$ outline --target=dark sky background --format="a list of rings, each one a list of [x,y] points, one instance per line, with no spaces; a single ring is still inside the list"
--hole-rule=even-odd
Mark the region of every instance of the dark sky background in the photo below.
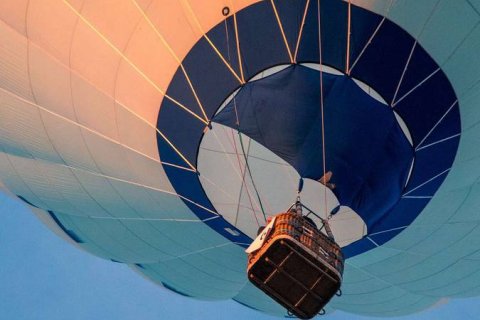
[[[1,217],[0,230],[0,319],[25,320],[47,319],[52,320],[103,319],[127,320],[134,319],[148,320],[171,319],[279,319],[249,309],[231,301],[208,302],[189,299],[170,292],[146,280],[123,264],[115,263],[98,258],[76,248],[62,240],[42,224],[21,202],[13,200],[0,193],[0,213]],[[433,319],[437,320],[464,319],[480,319],[480,298],[453,300],[427,311],[406,317],[388,319],[416,320]],[[344,319],[359,320],[370,319],[341,312],[337,312],[323,319],[334,320]]]

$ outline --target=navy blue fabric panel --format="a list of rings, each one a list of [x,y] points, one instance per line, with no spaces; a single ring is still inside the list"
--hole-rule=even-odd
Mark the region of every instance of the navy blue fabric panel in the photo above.
[[[412,136],[414,146],[417,146],[418,144],[444,115],[456,100],[454,92],[443,72],[439,71],[427,81],[395,105],[395,110],[404,120],[408,125],[409,130]],[[446,137],[460,132],[460,118],[455,121],[449,122],[449,127],[445,133]]]
[[[353,243],[352,243],[347,246],[342,248],[342,252],[346,260],[347,259],[353,257],[359,254],[370,250],[375,248],[376,246],[369,240],[365,237]]]
[[[262,1],[237,13],[237,22],[243,60],[245,62],[244,67],[245,78],[248,79],[252,77],[260,71],[277,64],[289,63],[290,61],[281,33],[278,28],[278,24],[273,10],[270,1]]]
[[[364,52],[351,72],[352,76],[363,81],[372,87],[389,103],[392,101],[395,92],[415,41],[411,36],[390,21],[386,20],[382,25],[370,44]]]
[[[193,116],[189,114],[171,101],[167,100],[163,102],[157,124],[157,127],[165,136],[188,160],[191,164],[196,165],[197,158],[198,144],[206,126],[205,124]],[[160,150],[160,159],[165,162],[171,163],[188,168],[188,164],[175,153],[171,146],[169,146],[161,136],[157,133],[157,143],[165,147]],[[184,118],[182,126],[178,127],[178,121],[173,120]]]
[[[443,142],[418,151],[415,156],[415,161],[413,171],[405,192],[406,193],[419,186],[443,172],[450,169],[456,154],[460,137],[455,137],[457,138],[450,139]],[[431,187],[430,192],[426,194],[421,194],[418,189],[408,195],[432,196],[441,184],[446,175],[446,174],[441,177],[434,180],[429,183]],[[426,191],[425,187],[422,191]]]
[[[220,23],[208,33],[208,37],[233,69],[240,76],[241,72],[239,63],[238,52],[233,15],[230,15],[227,19]]]
[[[310,1],[309,6],[302,33],[302,37],[299,46],[297,56],[297,61],[315,62],[319,62],[318,30],[319,32],[318,25],[317,1]]]
[[[274,0],[275,6],[277,10],[290,50],[293,57],[296,45],[301,25],[303,15],[306,4],[306,0]],[[280,29],[277,30],[280,32]]]
[[[322,52],[322,64],[328,65],[340,70],[344,70],[346,61],[346,46],[347,24],[347,3],[343,1],[331,0],[320,0],[321,18],[321,30]],[[317,20],[316,4],[314,4],[315,10],[313,14]],[[311,40],[318,42],[318,38]],[[317,60],[318,62],[318,51],[317,54]]]
[[[325,99],[325,125],[326,157],[327,169],[334,172],[333,180],[337,186],[334,192],[342,205],[347,205],[356,211],[369,225],[369,221],[378,219],[396,203],[406,181],[411,160],[413,156],[413,151],[400,129],[391,110],[368,96],[352,81],[347,78],[339,78]],[[299,164],[300,172],[304,177],[318,178],[322,173],[321,133],[312,130],[303,145],[301,154],[307,155],[308,159]],[[317,131],[321,129],[321,117],[316,124]],[[319,152],[312,152],[312,146],[316,147]]]
[[[374,14],[359,7],[352,5],[351,8],[350,53],[350,69],[353,64],[367,44],[369,39],[370,39],[382,21],[382,17]]]
[[[224,100],[240,83],[217,54],[205,38],[201,38],[191,50],[189,55],[184,59],[183,64],[209,119],[214,114],[217,109]],[[171,96],[175,98],[182,97],[182,92],[175,94],[172,92]],[[225,24],[221,23],[216,28],[223,28]],[[189,87],[184,87],[184,91],[187,90],[191,91]],[[170,86],[167,93],[170,94]]]
[[[439,67],[435,62],[426,52],[421,45],[417,43],[416,45],[409,63],[404,75],[396,97],[396,101],[413,88],[439,68]]]
[[[441,122],[440,122],[419,147],[420,148],[447,138],[449,138],[455,135],[460,134],[461,126],[459,122],[460,116],[460,111],[457,103],[445,116]]]
[[[375,223],[368,229],[368,233],[370,234],[388,231],[394,229],[404,227],[410,225],[413,221],[424,208],[428,203],[431,200],[427,198],[402,198],[392,210],[381,219]],[[394,236],[388,232],[381,237],[385,239],[384,241],[388,241],[388,236]]]
[[[297,65],[289,67],[278,73],[258,81],[249,83],[237,94],[236,103],[240,125],[240,131],[265,146],[296,168],[298,169],[297,157],[304,140],[316,123],[320,112],[319,101],[319,90],[312,90],[312,88],[319,88],[319,73],[311,69]],[[235,128],[236,117],[235,104],[231,101],[223,111],[216,115],[213,121]],[[325,92],[333,83],[333,77],[325,74]],[[311,151],[316,152],[318,148]]]
[[[390,108],[373,99],[357,86],[350,78],[328,74],[324,74],[325,133],[327,170],[334,171],[334,181],[337,186],[334,192],[342,205],[349,206],[362,216],[368,226],[370,221],[376,221],[398,201],[405,183],[413,156],[413,151],[400,129]],[[322,121],[318,88],[319,82],[319,72],[302,66],[293,66],[271,76],[248,84],[237,95],[236,104],[240,122],[239,130],[266,147],[292,165],[302,177],[316,180],[323,175]],[[236,129],[236,114],[233,101],[212,120]]]

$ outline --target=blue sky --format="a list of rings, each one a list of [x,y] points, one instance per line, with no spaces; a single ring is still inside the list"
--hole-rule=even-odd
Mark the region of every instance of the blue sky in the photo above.
[[[251,310],[232,301],[210,302],[199,301],[179,296],[157,286],[143,278],[124,265],[104,260],[79,250],[59,238],[43,225],[22,203],[10,199],[0,193],[0,214],[2,218],[0,226],[0,319],[31,320],[42,319],[59,320],[96,319],[109,320],[140,319],[144,320],[173,319],[278,319]],[[432,319],[480,319],[480,298],[455,300],[431,310],[410,316],[395,319],[411,320]],[[340,312],[336,312],[327,319],[332,320],[347,319],[358,320],[370,319]]]

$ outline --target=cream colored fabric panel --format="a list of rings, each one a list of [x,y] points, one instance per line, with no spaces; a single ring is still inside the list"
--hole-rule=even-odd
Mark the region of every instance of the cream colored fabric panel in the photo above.
[[[202,35],[196,29],[192,28],[189,20],[185,13],[182,1],[176,0],[153,0],[152,3],[146,12],[149,19],[181,61]],[[175,19],[171,19],[171,17],[175,17]]]
[[[134,114],[123,105],[122,105],[117,102],[115,105],[115,112],[117,128],[120,142],[132,149],[143,158],[150,158],[150,161],[156,160],[158,164],[159,158],[158,152],[157,137],[156,124],[149,124],[143,119]],[[158,101],[160,100],[152,99],[152,101]]]
[[[94,87],[110,96],[113,96],[115,84],[116,72],[119,64],[122,58],[111,44],[110,40],[103,38],[97,30],[92,28],[83,21],[79,21],[72,41],[71,54],[71,68],[87,79]]]
[[[171,79],[179,66],[174,53],[169,52],[169,47],[161,41],[161,35],[157,35],[159,31],[150,24],[144,19],[137,30],[132,36],[125,53],[127,60],[122,61],[123,64],[127,64],[129,68],[133,68],[141,77],[145,79],[149,86],[153,87],[158,92],[166,92]],[[133,105],[135,112],[152,124],[156,124],[158,114],[158,110],[160,101],[157,101],[153,104],[143,104],[143,98]],[[119,78],[123,75],[119,73]],[[191,110],[195,110],[193,106]]]
[[[126,63],[122,63],[119,68],[115,91],[116,97],[116,117],[120,141],[132,148],[155,159],[159,160],[156,131],[156,124],[160,105],[163,98],[163,94],[154,88],[145,78]]]
[[[70,49],[72,36],[77,22],[77,16],[68,8],[62,0],[30,0],[30,2],[27,19],[28,38],[64,63],[68,65],[70,57]],[[13,2],[15,0],[8,0]]]
[[[231,7],[230,13],[233,14],[233,10],[239,11],[248,5],[258,2],[254,0],[247,1],[223,0],[213,0],[209,1],[197,0],[181,0],[181,2],[192,26],[203,33],[205,33],[220,22],[225,19],[222,13],[222,9],[226,6]]]
[[[92,84],[77,75],[72,73],[72,91],[73,103],[75,110],[77,121],[81,124],[114,140],[118,140],[118,133],[116,124],[115,107],[115,103],[109,94],[108,95],[99,90]]]
[[[121,52],[126,47],[134,30],[136,29],[141,16],[137,10],[132,0],[104,0],[100,1],[96,0],[85,0],[82,7],[80,14],[95,27],[95,29],[111,42],[114,47],[118,48]]]
[[[0,2],[0,19],[23,35],[26,35],[25,17],[25,13],[28,7],[29,0],[4,0]]]
[[[0,20],[1,20],[22,34],[25,35],[27,32],[25,25],[25,13],[28,7],[29,0],[24,0],[8,1],[0,1]]]
[[[32,101],[33,97],[31,93],[28,76],[28,66],[27,68],[28,51],[27,42],[23,35],[8,25],[0,21],[0,87],[17,95],[25,99]]]
[[[43,125],[43,120],[37,108],[31,103],[26,101],[19,97],[0,89],[0,144],[5,144],[14,149],[22,148],[32,157],[54,162],[61,163],[62,160],[52,146]]]

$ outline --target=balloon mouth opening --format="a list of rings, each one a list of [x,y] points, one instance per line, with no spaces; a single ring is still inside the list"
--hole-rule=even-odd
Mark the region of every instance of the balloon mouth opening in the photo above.
[[[254,236],[257,229],[257,222],[263,222],[265,214],[274,214],[280,212],[294,200],[299,177],[307,178],[310,182],[311,204],[321,212],[329,211],[340,204],[342,208],[340,216],[349,220],[350,226],[338,224],[334,234],[345,234],[339,237],[340,245],[346,245],[367,235],[367,223],[373,214],[381,217],[397,202],[408,180],[413,164],[413,154],[410,134],[405,124],[374,89],[358,80],[350,78],[333,68],[316,64],[297,65],[279,65],[260,72],[226,98],[213,118],[213,130],[208,131],[201,142],[198,162],[201,173],[209,169],[204,165],[213,161],[207,153],[215,151],[229,155],[225,161],[216,161],[215,166],[221,177],[229,176],[226,172],[238,171],[228,178],[242,190],[233,192],[240,200],[236,208],[226,208],[226,201],[216,200],[215,192],[210,192],[211,187],[204,185],[206,192],[219,213],[249,236]],[[326,169],[334,172],[333,182],[338,186],[338,190],[328,190],[329,197],[325,204],[321,196],[325,187],[316,181],[323,175],[323,139],[325,143]],[[385,144],[390,152],[401,160],[381,156]],[[325,101],[320,101],[320,74],[323,78]],[[321,115],[321,103],[325,104],[325,115]],[[321,134],[322,121],[325,128],[324,139]],[[267,190],[270,184],[278,191]],[[235,215],[227,214],[229,210],[237,211]],[[375,174],[375,167],[380,168],[381,173]],[[394,175],[395,184],[388,183]],[[239,214],[241,205],[246,212]],[[286,174],[286,179],[278,178]]]

